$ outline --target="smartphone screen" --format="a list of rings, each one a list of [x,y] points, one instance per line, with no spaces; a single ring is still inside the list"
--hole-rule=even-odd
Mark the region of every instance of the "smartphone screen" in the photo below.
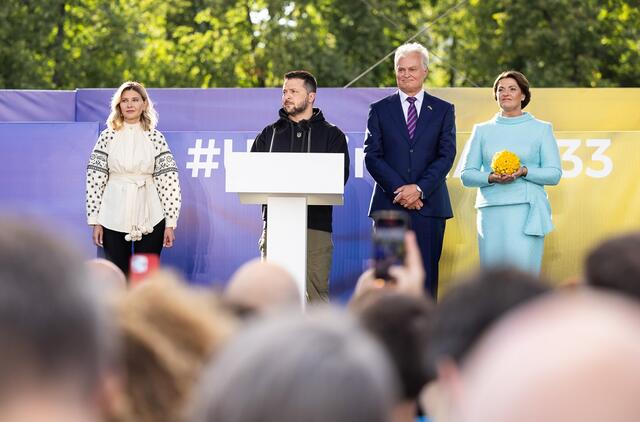
[[[393,281],[388,271],[391,266],[404,264],[405,256],[405,234],[408,228],[408,216],[405,212],[392,210],[375,212],[372,216],[375,222],[372,236],[373,244],[373,257],[375,273],[375,277],[389,281]]]

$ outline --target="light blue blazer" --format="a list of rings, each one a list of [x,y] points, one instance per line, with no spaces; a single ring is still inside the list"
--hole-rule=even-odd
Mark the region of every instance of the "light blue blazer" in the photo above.
[[[491,120],[474,126],[472,135],[463,152],[463,169],[461,177],[463,185],[467,187],[479,187],[476,199],[476,208],[491,206],[529,203],[530,207],[524,230],[525,235],[544,236],[552,231],[551,210],[544,186],[558,184],[562,175],[561,160],[556,140],[550,123],[538,120],[526,112],[517,117],[502,117],[499,113]],[[495,152],[508,150],[518,155],[522,166],[527,166],[527,176],[508,184],[492,184],[487,181],[491,170],[491,162]]]

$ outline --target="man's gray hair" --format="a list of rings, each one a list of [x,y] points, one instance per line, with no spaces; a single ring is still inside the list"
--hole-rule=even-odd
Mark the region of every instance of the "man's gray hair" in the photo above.
[[[398,63],[399,59],[408,55],[412,53],[419,53],[422,57],[422,61],[424,69],[427,69],[429,64],[429,55],[428,51],[422,44],[413,42],[415,43],[407,43],[402,45],[396,49],[394,59],[394,68],[397,68]]]

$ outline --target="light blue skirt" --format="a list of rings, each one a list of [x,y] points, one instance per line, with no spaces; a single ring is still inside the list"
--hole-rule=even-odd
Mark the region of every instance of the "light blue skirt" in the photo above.
[[[477,210],[477,221],[480,262],[482,267],[490,267],[500,265],[509,265],[535,275],[540,274],[544,245],[544,236],[532,236],[524,234],[524,228],[530,206],[527,202],[522,204],[482,207]]]

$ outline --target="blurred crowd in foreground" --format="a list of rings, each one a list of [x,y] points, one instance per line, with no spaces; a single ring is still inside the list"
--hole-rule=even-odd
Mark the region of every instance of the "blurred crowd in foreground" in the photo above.
[[[414,235],[406,235],[406,264],[393,270],[396,283],[381,284],[368,270],[361,277],[347,307],[303,306],[294,280],[282,267],[254,260],[239,268],[222,292],[192,287],[173,272],[160,270],[132,288],[115,264],[102,260],[85,261],[70,245],[36,225],[2,217],[0,229],[0,421],[17,422],[128,422],[294,422],[407,422],[419,419],[440,422],[591,422],[640,420],[640,304],[640,234],[634,233],[606,240],[588,254],[580,282],[553,289],[551,283],[509,268],[485,269],[460,280],[435,304],[423,293],[424,271]]]

